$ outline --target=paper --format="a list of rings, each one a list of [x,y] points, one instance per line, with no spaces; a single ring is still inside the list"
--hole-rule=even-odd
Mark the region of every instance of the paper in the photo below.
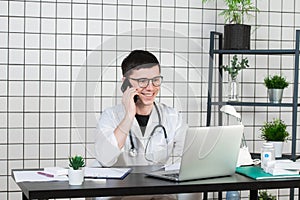
[[[57,176],[62,175],[66,175],[68,174],[68,170],[67,168],[57,167],[45,167],[44,170],[44,172]]]
[[[129,168],[95,168],[85,167],[85,177],[92,178],[102,178],[106,179],[111,178],[121,179],[128,175],[131,171],[133,169]]]
[[[274,164],[273,168],[283,169],[294,170],[300,170],[300,162],[294,162],[290,160],[276,160]],[[272,163],[269,164],[272,165]]]
[[[43,171],[13,171],[14,177],[16,182],[26,182],[24,181],[31,182],[37,182],[54,181],[68,181],[68,177],[66,175],[60,176],[54,176],[52,177],[40,174],[37,172],[45,172]]]
[[[267,165],[265,169],[265,172],[269,173],[273,175],[286,175],[295,174],[299,174],[300,165],[299,165],[300,163],[297,163],[290,160],[274,160],[276,161],[271,161],[267,162]]]

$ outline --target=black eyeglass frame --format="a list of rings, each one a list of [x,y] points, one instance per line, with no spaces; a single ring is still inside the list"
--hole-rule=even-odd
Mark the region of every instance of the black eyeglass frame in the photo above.
[[[144,88],[148,87],[150,81],[151,81],[153,86],[156,87],[162,86],[161,85],[163,80],[163,76],[157,76],[150,79],[146,78],[139,78],[137,79],[128,77],[128,79],[130,79],[136,81],[137,81],[138,84],[140,88]],[[145,80],[143,81],[147,80],[147,82],[146,86],[141,86],[142,82],[141,84],[141,80]],[[159,85],[158,85],[153,81],[158,78],[159,78],[160,80]]]

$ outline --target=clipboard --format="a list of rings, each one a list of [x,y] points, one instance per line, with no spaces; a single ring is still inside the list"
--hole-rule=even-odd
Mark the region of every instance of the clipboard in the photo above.
[[[85,178],[100,179],[124,179],[132,170],[132,168],[109,168],[91,167],[85,167]]]

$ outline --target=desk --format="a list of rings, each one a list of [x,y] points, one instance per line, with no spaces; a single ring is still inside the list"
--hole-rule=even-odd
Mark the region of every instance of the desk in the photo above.
[[[113,179],[109,179],[105,182],[98,183],[91,180],[86,180],[82,186],[71,186],[66,182],[21,182],[17,184],[22,189],[23,200],[34,199],[66,198],[87,197],[112,196],[143,195],[163,194],[182,193],[209,192],[219,192],[233,190],[250,190],[250,199],[257,199],[257,190],[261,189],[300,188],[300,183],[299,179],[289,179],[263,180],[257,181],[238,174],[232,176],[193,181],[189,181],[177,183],[168,181],[151,178],[144,175],[143,170],[134,169],[127,177],[122,180]]]

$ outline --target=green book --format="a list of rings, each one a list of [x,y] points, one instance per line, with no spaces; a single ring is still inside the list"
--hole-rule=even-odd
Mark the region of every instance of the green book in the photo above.
[[[237,167],[236,170],[237,173],[244,175],[257,180],[268,179],[272,179],[289,178],[300,178],[300,176],[299,174],[281,175],[274,175],[264,172],[262,168],[259,166],[244,166],[242,167]]]

